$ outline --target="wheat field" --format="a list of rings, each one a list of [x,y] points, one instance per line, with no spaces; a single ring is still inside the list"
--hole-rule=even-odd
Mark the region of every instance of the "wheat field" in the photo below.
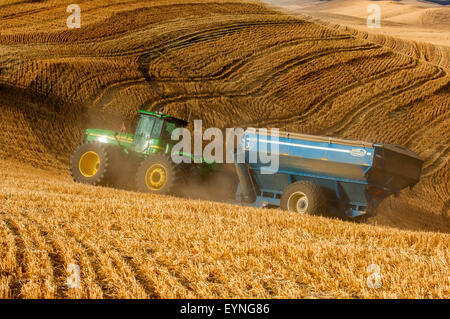
[[[449,298],[448,264],[450,192],[450,84],[448,53],[445,48],[379,36],[377,41],[349,29],[316,23],[313,19],[301,19],[269,8],[258,2],[194,0],[152,1],[77,1],[82,10],[82,28],[69,30],[66,25],[68,1],[0,2],[0,124],[0,298],[243,298]],[[175,116],[202,119],[205,127],[275,127],[289,131],[401,144],[417,152],[425,161],[422,180],[415,188],[385,201],[369,224],[357,224],[328,218],[300,216],[276,210],[246,208],[227,204],[143,194],[74,184],[67,169],[71,154],[81,141],[83,128],[92,127],[119,130],[122,122],[129,124],[138,109],[160,110]],[[67,289],[67,266],[72,263],[80,265],[82,289]],[[381,266],[382,289],[367,288],[368,266],[374,264]]]
[[[211,202],[141,194],[74,184],[67,176],[1,160],[0,213],[0,298],[449,298],[448,258],[449,234],[405,231],[380,226],[357,225],[323,217],[304,216],[277,210],[270,211]],[[68,289],[66,285],[68,264],[78,264],[81,270],[81,289]],[[367,267],[372,264],[380,265],[381,289],[367,288]]]

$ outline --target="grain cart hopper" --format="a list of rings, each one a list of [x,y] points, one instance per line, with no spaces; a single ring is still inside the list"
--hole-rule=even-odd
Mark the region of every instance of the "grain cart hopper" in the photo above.
[[[278,139],[266,133],[262,133],[255,130],[247,130],[239,144],[245,155],[246,163],[236,164],[236,169],[240,182],[237,201],[256,206],[279,206],[283,209],[299,213],[320,214],[326,211],[350,217],[373,216],[381,201],[392,194],[397,194],[406,187],[413,187],[419,180],[423,161],[413,152],[400,146],[391,144],[373,143],[291,133],[280,133]],[[279,169],[273,174],[262,174],[263,164],[259,160],[255,163],[249,163],[250,153],[259,151],[257,147],[266,144],[267,150],[271,150],[275,142],[278,146],[279,158]]]
[[[188,122],[182,119],[160,113],[140,110],[135,134],[107,130],[91,129],[86,130],[83,144],[77,148],[72,157],[70,166],[73,179],[78,182],[94,185],[119,186],[134,189],[143,192],[162,194],[175,193],[186,185],[192,179],[207,178],[219,174],[221,179],[231,183],[233,178],[221,172],[220,166],[212,161],[202,158],[202,163],[196,164],[175,164],[171,159],[171,149],[176,142],[171,140],[171,134],[177,128],[187,127]],[[223,191],[230,194],[220,194],[220,189],[216,189],[218,196],[227,197],[236,195],[234,190],[224,183]],[[181,153],[182,156],[190,157],[193,163],[193,154]]]

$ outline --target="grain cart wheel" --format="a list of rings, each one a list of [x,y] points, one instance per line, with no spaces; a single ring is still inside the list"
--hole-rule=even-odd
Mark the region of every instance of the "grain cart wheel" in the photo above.
[[[104,185],[107,183],[107,179],[109,175],[110,163],[110,157],[106,145],[95,142],[87,142],[77,148],[72,157],[70,165],[72,178],[73,177],[74,181],[94,185]]]
[[[300,181],[292,184],[287,187],[281,198],[281,208],[288,211],[306,214],[315,215],[320,215],[326,213],[326,200],[322,190],[318,185],[312,182],[306,181]]]
[[[167,154],[155,154],[149,156],[144,160],[142,162],[137,170],[136,177],[136,186],[138,191],[149,193],[164,194],[172,193],[180,180],[182,176],[180,167],[175,164]]]

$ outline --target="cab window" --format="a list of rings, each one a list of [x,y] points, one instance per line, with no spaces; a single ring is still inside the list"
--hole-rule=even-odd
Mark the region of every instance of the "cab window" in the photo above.
[[[144,151],[147,147],[148,141],[150,137],[151,132],[152,132],[155,120],[155,118],[148,116],[141,116],[136,132],[134,140],[134,147],[135,151],[139,152],[140,151]]]
[[[160,138],[161,134],[161,130],[163,126],[164,122],[162,119],[156,119],[153,128],[151,136],[153,138]]]
[[[167,140],[171,140],[171,136],[173,131],[177,128],[176,124],[169,122],[166,121],[162,135],[162,138]]]

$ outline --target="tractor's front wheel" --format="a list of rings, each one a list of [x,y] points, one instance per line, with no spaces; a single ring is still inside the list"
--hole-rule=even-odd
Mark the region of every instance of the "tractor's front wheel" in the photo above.
[[[147,193],[164,194],[172,193],[177,185],[181,178],[181,170],[171,159],[167,154],[155,154],[147,157],[140,165],[137,171],[136,178],[136,186],[138,191]]]
[[[72,178],[73,177],[74,181],[94,185],[105,185],[107,182],[109,168],[111,160],[106,147],[100,143],[92,142],[87,142],[77,148],[72,157],[70,165]]]

